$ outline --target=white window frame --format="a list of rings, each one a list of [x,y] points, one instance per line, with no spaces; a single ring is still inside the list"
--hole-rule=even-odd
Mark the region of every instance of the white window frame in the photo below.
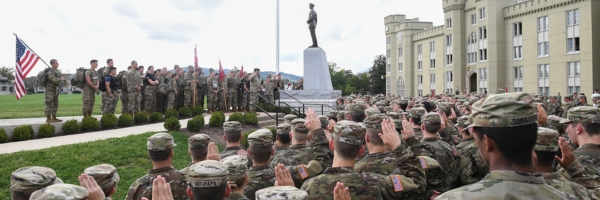
[[[479,21],[485,20],[486,16],[486,11],[485,7],[481,8],[479,10]]]
[[[488,75],[487,68],[480,68],[478,74],[479,78],[479,82],[481,82],[477,85],[479,86],[479,90],[477,90],[481,93],[484,93],[488,92],[488,85],[486,84],[481,84],[485,82],[487,83],[488,79]]]
[[[391,45],[391,38],[390,37],[386,37],[386,45]]]
[[[446,29],[451,29],[452,27],[452,18],[447,18],[446,21]]]
[[[575,54],[580,52],[581,50],[581,46],[579,30],[579,9],[575,9],[573,10],[569,10],[566,12],[567,30],[567,40],[566,42],[567,54]]]
[[[550,69],[549,64],[539,64],[537,67],[538,87],[538,91],[537,91],[539,95],[546,94],[546,95],[550,94],[550,90],[549,86],[550,80]]]
[[[386,77],[386,94],[391,94],[391,82],[390,77]]]
[[[575,92],[580,93],[581,89],[581,65],[580,61],[575,61],[573,62],[567,62],[567,94],[571,94]]]
[[[523,46],[522,30],[522,22],[515,22],[517,23],[513,23],[513,53],[512,51],[513,56],[513,60],[521,60],[523,57]]]
[[[398,71],[401,72],[403,71],[403,59],[402,61],[403,56],[402,54],[403,48],[399,47],[401,48],[398,48]]]
[[[473,32],[468,36],[467,41],[467,62],[468,64],[472,64],[477,63],[478,58],[477,57],[477,33],[475,32]]]
[[[471,14],[471,26],[475,26],[477,22],[477,16],[476,18],[477,14]]]
[[[405,97],[405,84],[403,78],[399,76],[397,80],[397,95],[401,97]]]
[[[537,17],[537,25],[538,35],[537,40],[538,38],[537,47],[538,57],[548,57],[549,55],[549,32],[548,34],[549,21],[548,16]]]
[[[513,67],[513,69],[514,77],[513,82],[514,87],[513,88],[513,92],[523,92],[523,68],[522,66]]]
[[[446,46],[446,53],[445,62],[446,66],[451,66],[453,63],[452,45],[452,38],[453,38],[452,34],[448,34],[450,35],[446,35],[445,40]]]
[[[418,96],[422,96],[423,92],[422,88],[423,80],[423,76],[421,75],[417,75],[417,86]]]
[[[451,94],[452,94],[453,90],[453,71],[446,71],[445,74],[444,79],[445,77],[445,92]]]
[[[420,45],[417,45],[417,70],[421,70],[423,69],[422,54],[423,47],[422,44],[418,44]]]
[[[386,72],[389,73],[391,72],[391,49],[387,49],[386,52]]]

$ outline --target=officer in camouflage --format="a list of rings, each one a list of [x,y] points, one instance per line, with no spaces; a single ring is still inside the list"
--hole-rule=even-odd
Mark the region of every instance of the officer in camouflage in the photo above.
[[[137,102],[138,95],[141,90],[141,85],[140,87],[141,80],[141,76],[137,70],[138,65],[137,61],[132,61],[131,64],[131,69],[125,74],[127,75],[122,78],[126,77],[127,81],[128,104],[127,109],[124,113],[128,113],[132,115],[138,111],[139,106]]]
[[[481,180],[489,171],[489,167],[485,163],[478,148],[473,136],[472,136],[467,128],[470,125],[469,116],[462,116],[457,119],[456,125],[463,139],[456,147],[457,150],[461,156],[459,167],[458,166],[459,172],[458,185],[460,186],[475,183]]]
[[[136,103],[136,109],[135,107],[136,112],[134,114],[138,112],[143,112],[145,109],[144,104],[143,104],[145,95],[144,90],[145,92],[144,79],[145,75],[144,74],[144,66],[139,66],[137,69],[138,74],[139,78],[139,82],[138,83],[141,89],[140,90],[137,94],[136,99],[135,97]]]
[[[276,140],[274,148],[274,153],[273,158],[275,158],[279,156],[279,154],[281,154],[288,151],[285,150],[290,146],[291,140],[291,134],[290,136],[292,126],[289,124],[285,124],[285,123],[276,127]],[[274,167],[273,165],[270,166]]]
[[[154,76],[155,73],[154,66],[149,66],[146,74],[143,80],[143,84],[145,85],[144,92],[144,111],[149,115],[151,114],[157,110],[157,86],[159,85],[159,81],[157,77]]]
[[[271,162],[271,167],[274,168],[279,164],[283,164],[286,166],[294,166],[303,164],[307,164],[313,159],[314,155],[312,148],[307,146],[306,144],[309,137],[309,131],[305,125],[305,119],[298,118],[291,121],[291,145],[286,148],[279,153],[276,157],[274,156]]]
[[[208,135],[204,134],[196,134],[188,138],[188,154],[190,155],[191,159],[191,163],[186,167],[178,171],[184,176],[187,176],[189,173],[189,167],[194,164],[203,161],[207,159],[208,150],[208,146],[211,141],[211,139]]]
[[[194,87],[196,84],[196,79],[194,75],[194,67],[190,65],[189,64],[188,69],[188,70],[184,77],[185,86],[184,89],[184,107],[193,108],[192,96],[194,95],[193,90],[194,92]]]
[[[558,115],[563,112],[562,109],[562,108],[558,102],[557,101],[557,96],[550,96],[550,101],[548,104],[546,111],[548,115]]]
[[[177,75],[178,74],[171,74],[171,72],[169,72],[168,74],[167,72],[167,77],[170,77],[167,80],[169,85],[167,88],[167,95],[166,110],[175,109],[176,99],[177,94],[178,96],[178,89],[177,82],[179,78]]]
[[[559,149],[559,136],[557,131],[548,128],[538,127],[538,131],[536,143],[534,150],[537,160],[536,166],[537,172],[542,174],[546,183],[547,184],[559,190],[571,195],[575,196],[579,199],[597,199],[596,196],[583,186],[576,183],[572,182],[560,173],[554,171],[552,166]]]
[[[69,184],[56,184],[41,189],[34,192],[31,196],[30,200],[50,200],[54,199],[69,200],[87,200],[89,194],[87,189],[83,187],[75,185]]]
[[[84,117],[90,117],[93,112],[94,105],[95,101],[95,96],[98,91],[99,87],[99,81],[100,77],[96,71],[98,65],[98,61],[94,59],[90,61],[90,65],[91,65],[90,69],[86,70],[84,74],[86,82],[83,87],[82,98],[83,103],[82,108],[82,112]]]
[[[219,77],[219,73],[215,73],[217,74],[215,75],[217,78],[219,90],[217,94],[217,105],[216,105],[219,110],[219,111],[224,113],[227,112],[227,109],[225,104],[226,98],[228,94],[227,88],[228,88],[227,84],[227,80],[225,78],[222,82],[218,77]]]
[[[238,103],[238,98],[237,94],[238,82],[236,78],[237,70],[235,67],[234,69],[232,69],[228,75],[227,80],[227,89],[228,93],[227,100],[227,109],[231,109],[231,111],[236,112],[238,111],[237,107]]]
[[[289,124],[291,124],[291,121],[297,118],[297,116],[293,114],[288,114],[284,116],[284,123]]]
[[[564,99],[565,103],[563,105],[562,111],[560,115],[558,116],[565,118],[567,117],[568,110],[570,110],[570,108],[576,107],[576,103],[572,98],[571,96],[565,96]]]
[[[576,197],[564,193],[546,184],[542,175],[537,172],[532,161],[532,154],[537,136],[537,115],[531,104],[532,100],[529,94],[524,93],[489,94],[481,100],[476,102],[472,106],[472,114],[473,122],[469,126],[469,131],[474,137],[483,158],[490,168],[490,172],[479,182],[449,191],[435,198],[439,200],[452,199],[503,199],[510,198],[531,199],[577,199]],[[507,166],[506,163],[513,163]]]
[[[208,76],[206,80],[207,88],[207,101],[208,107],[207,105],[208,113],[210,114],[216,111],[218,98],[217,96],[220,89],[219,86],[218,81],[218,77],[215,76],[215,73],[213,68],[208,69],[210,73],[209,78]]]
[[[240,85],[242,92],[240,93],[242,97],[241,98],[241,107],[244,109],[242,109],[244,112],[249,111],[248,108],[249,97],[250,87],[249,74],[245,72],[244,73],[244,74],[240,81]]]
[[[249,90],[250,96],[250,105],[248,109],[249,112],[255,112],[256,114],[256,106],[255,106],[258,102],[258,93],[260,93],[261,89],[260,73],[260,69],[256,68],[255,68],[253,74],[248,77],[249,83],[250,81],[250,92]]]
[[[241,146],[240,141],[242,137],[242,133],[241,132],[242,128],[242,124],[240,122],[234,121],[228,121],[223,123],[223,129],[224,135],[223,137],[226,143],[226,148],[220,153],[221,159],[225,159],[227,157],[234,155],[238,155],[238,152],[243,149]],[[249,167],[251,167],[251,161]]]
[[[337,117],[338,111],[336,110],[330,110],[327,116],[328,118],[328,120],[333,120],[334,122],[337,121]]]
[[[247,174],[248,174],[249,180],[244,191],[244,195],[250,199],[255,199],[255,194],[258,190],[269,187],[273,186],[276,180],[275,175],[274,169],[269,166],[270,162],[269,163],[270,159],[273,154],[273,148],[272,150],[273,143],[272,134],[269,129],[259,129],[248,136],[249,147],[248,150],[248,154],[251,158],[253,165],[249,170]]]
[[[271,80],[271,76],[270,73],[267,77],[265,82],[263,83],[262,88],[264,88],[263,96],[270,102],[274,102],[273,94],[274,86],[274,85]]]
[[[561,124],[565,124],[566,128],[566,132],[571,140],[572,143],[580,147],[574,151],[574,153],[578,160],[585,168],[588,174],[600,176],[600,162],[597,161],[600,157],[600,140],[597,135],[600,135],[600,109],[587,106],[580,106],[568,110],[566,118],[560,121]]]
[[[187,189],[187,193],[190,199],[223,199],[229,196],[231,189],[228,185],[227,178],[229,174],[227,166],[221,162],[213,160],[206,160],[190,166],[190,173],[188,174],[189,188]]]
[[[47,85],[45,88],[45,102],[44,100],[45,106],[45,114],[47,118],[46,123],[62,122],[62,120],[57,119],[56,116],[59,102],[58,98],[60,91],[59,87],[61,83],[65,81],[61,73],[58,69],[59,65],[57,59],[51,59],[50,63],[52,67],[48,70],[47,75]]]
[[[172,147],[176,146],[171,135],[167,133],[157,133],[148,138],[147,145],[148,154],[152,160],[153,168],[147,174],[133,182],[129,189],[125,200],[138,200],[144,197],[152,200],[152,180],[159,176],[159,175],[165,178],[167,183],[170,185],[173,197],[174,200],[187,200],[188,198],[186,193],[187,183],[184,176],[172,166],[172,160],[174,152]]]
[[[444,127],[441,127],[439,131],[438,132],[440,136],[441,140],[451,145],[452,146],[456,146],[460,141],[459,137],[459,133],[456,127],[455,127],[451,124],[449,119],[452,113],[452,109],[448,103],[442,102],[437,105],[438,113],[440,114],[441,120],[444,120]]]
[[[228,185],[231,189],[231,193],[228,197],[224,199],[228,200],[249,200],[244,194],[244,188],[248,181],[247,170],[248,172],[248,158],[237,155],[233,155],[221,160],[227,167],[229,174],[227,177]]]
[[[84,170],[84,173],[91,177],[93,177],[96,182],[105,195],[105,200],[112,200],[112,195],[116,192],[117,184],[120,180],[120,177],[116,170],[115,166],[108,164],[102,164],[89,167]]]
[[[27,167],[23,167],[16,170],[11,174],[10,183],[10,192],[12,200],[29,200],[32,193],[37,190],[56,184],[61,184],[64,182],[56,176],[56,172],[52,169],[47,167],[35,166],[29,166]]]
[[[122,104],[122,114],[124,114],[128,113],[128,95],[129,97],[127,87],[128,87],[127,76],[127,72],[132,69],[131,68],[129,65],[126,71],[124,70],[120,72],[119,73],[117,76],[117,80],[119,81],[121,89],[121,97],[120,97]]]
[[[259,200],[268,200],[278,199],[301,200],[308,200],[309,198],[308,193],[295,187],[289,186],[272,186],[274,187],[270,187],[262,189],[256,192],[256,199]]]
[[[107,69],[109,69],[109,73],[108,73],[104,76],[105,84],[106,91],[102,92],[102,114],[114,113],[116,108],[114,102],[114,101],[118,101],[118,82],[115,77],[116,73],[116,69],[115,67],[111,67]]]
[[[414,133],[416,141],[417,140],[421,140],[423,137],[423,132],[421,128],[422,120],[421,122],[421,117],[427,113],[426,109],[421,107],[420,107],[417,107],[409,109],[408,114],[409,112],[409,121],[412,125],[412,129]],[[408,130],[403,127],[404,132],[405,131],[409,131]],[[406,140],[409,138],[404,138],[402,139]]]
[[[206,82],[206,78],[204,75],[203,71],[200,69],[196,76],[197,84],[196,95],[197,93],[196,102],[196,106],[201,106],[199,107],[204,108],[204,100],[206,96],[206,91],[207,87]]]

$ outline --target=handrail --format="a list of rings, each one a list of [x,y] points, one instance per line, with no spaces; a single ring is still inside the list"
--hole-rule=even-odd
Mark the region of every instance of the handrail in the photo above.
[[[329,107],[333,110],[337,110],[331,106],[327,104],[304,104],[307,105],[312,105],[321,106],[321,115],[325,115],[324,112],[324,106],[328,106]]]
[[[288,96],[297,101],[298,103],[303,105],[304,108],[304,103],[303,103],[294,97],[289,94],[288,94],[285,92],[283,92],[279,91],[280,94],[283,93]]]
[[[278,126],[279,122],[279,111],[281,108],[281,106],[279,106],[275,105],[275,102],[272,102],[268,99],[256,92],[250,92],[255,94],[261,99],[262,99],[269,104],[277,108],[275,115],[277,115],[274,117],[269,114],[268,113],[265,109],[260,108],[259,106],[255,104],[250,104],[253,106],[254,106],[263,112],[276,121],[276,126]],[[284,102],[283,103],[285,104],[291,109],[295,111],[300,114],[300,110],[296,110],[296,109],[292,107],[288,104]],[[279,102],[280,104],[283,102]]]

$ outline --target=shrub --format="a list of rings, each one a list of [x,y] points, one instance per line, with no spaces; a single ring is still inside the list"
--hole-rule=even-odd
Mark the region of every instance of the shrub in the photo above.
[[[191,112],[192,116],[202,115],[204,112],[204,108],[199,106],[197,106],[193,108],[192,107]]]
[[[163,116],[162,114],[158,112],[156,112],[152,113],[149,117],[149,122],[152,123],[159,122],[163,120]]]
[[[230,115],[228,120],[226,121],[236,121],[242,123],[240,124],[244,124],[244,115],[241,113],[235,112],[237,113],[234,113]]]
[[[141,111],[137,113],[134,116],[134,120],[135,124],[143,124],[148,122],[148,117],[146,113]]]
[[[192,132],[197,132],[204,127],[205,123],[204,118],[202,115],[197,115],[192,119],[187,122],[187,129]]]
[[[173,117],[177,118],[178,116],[179,118],[179,114],[177,110],[173,109],[170,109],[166,111],[165,114],[164,118],[167,119]]]
[[[269,129],[271,131],[273,140],[274,142],[276,140],[277,132],[276,133],[276,128],[273,128],[269,127],[266,129]]]
[[[178,113],[180,118],[186,118],[190,117],[192,113],[191,113],[190,109],[186,107],[183,107],[179,109]]]
[[[118,118],[112,113],[107,113],[109,114],[104,114],[101,119],[101,122],[100,120],[103,129],[111,129],[116,127],[118,120]]]
[[[76,133],[80,131],[80,125],[79,125],[77,120],[73,119],[72,120],[68,120],[63,124],[62,129],[64,134],[71,134]]]
[[[285,108],[281,108],[280,112],[287,114],[290,114],[292,112],[291,108],[287,107],[283,107]]]
[[[211,116],[209,120],[209,126],[212,127],[221,127],[224,121],[224,117],[221,115],[224,115],[220,112],[214,112]]]
[[[248,138],[249,134],[250,134],[255,131],[257,130],[250,130],[242,133],[242,138],[240,140],[240,145],[241,145],[247,148],[249,147]]]
[[[222,117],[223,121],[223,123],[226,118],[224,113],[220,111],[217,111],[219,112],[215,112],[217,113]]]
[[[40,125],[38,129],[38,135],[43,138],[44,137],[50,137],[54,136],[55,132],[55,126],[47,123],[47,124]]]
[[[163,126],[165,126],[163,127],[169,131],[179,131],[181,127],[180,123],[178,118],[174,117],[173,117],[166,119]]]
[[[20,125],[22,126],[15,127],[12,133],[12,139],[16,141],[22,141],[31,139],[33,135],[32,126],[30,125]]]
[[[81,131],[84,132],[91,131],[95,131],[99,129],[99,125],[100,126],[98,121],[97,118],[91,117],[86,117],[82,119],[81,126]]]
[[[127,127],[133,125],[133,121],[134,121],[133,117],[129,114],[125,113],[126,114],[121,114],[118,120],[118,126],[121,127]]]
[[[4,143],[8,141],[8,137],[5,130],[2,128],[0,128],[0,143]]]
[[[244,114],[244,120],[245,124],[255,125],[258,124],[258,120],[256,114],[252,112],[248,112]]]

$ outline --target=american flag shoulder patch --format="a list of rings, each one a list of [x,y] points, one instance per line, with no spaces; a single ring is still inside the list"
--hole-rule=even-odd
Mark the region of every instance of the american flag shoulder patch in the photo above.
[[[428,166],[424,158],[420,157],[419,156],[419,160],[421,165],[423,169],[427,169],[428,167]]]
[[[453,153],[455,157],[458,156],[458,153],[455,147],[453,145],[452,147]]]
[[[298,172],[300,175],[301,179],[305,179],[309,177],[309,175],[307,171],[305,166],[303,165],[297,167]]]
[[[403,187],[400,176],[398,175],[392,175],[394,176],[390,176],[392,183],[394,187],[394,192],[400,192],[404,190]]]

